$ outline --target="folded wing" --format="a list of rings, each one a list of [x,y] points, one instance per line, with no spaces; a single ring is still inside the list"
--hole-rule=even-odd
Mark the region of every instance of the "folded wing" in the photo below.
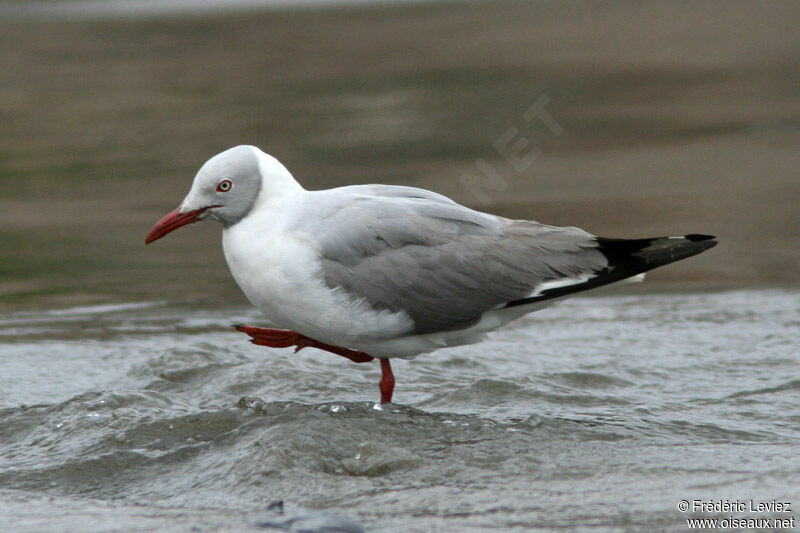
[[[313,234],[310,224],[306,233],[318,249],[326,285],[363,301],[378,310],[404,311],[412,318],[416,334],[462,329],[477,323],[484,312],[537,296],[547,287],[567,287],[587,282],[609,267],[609,259],[599,247],[596,237],[578,228],[559,228],[528,221],[515,221],[471,210],[435,193],[408,187],[376,186],[355,186],[319,192],[314,203],[314,217],[319,221]]]

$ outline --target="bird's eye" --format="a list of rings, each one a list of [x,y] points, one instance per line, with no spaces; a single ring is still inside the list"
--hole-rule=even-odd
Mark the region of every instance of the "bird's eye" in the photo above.
[[[227,192],[232,188],[233,184],[230,179],[222,179],[218,184],[216,188],[217,193],[218,192]]]

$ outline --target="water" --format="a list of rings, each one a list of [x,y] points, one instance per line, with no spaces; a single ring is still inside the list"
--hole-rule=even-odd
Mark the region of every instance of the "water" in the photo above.
[[[719,235],[721,244],[711,252],[659,271],[652,278],[685,287],[797,286],[800,281],[799,215],[800,197],[800,63],[788,50],[800,50],[796,2],[775,2],[766,7],[741,0],[721,12],[705,5],[640,2],[608,5],[499,1],[293,10],[137,18],[16,20],[0,16],[0,308],[6,311],[129,301],[203,299],[208,304],[243,302],[220,255],[219,229],[208,224],[186,229],[145,249],[142,241],[152,225],[181,201],[200,165],[213,154],[239,143],[255,144],[278,157],[309,190],[361,183],[389,183],[427,187],[468,205],[505,216],[580,227],[611,238],[696,233]],[[562,129],[556,136],[544,121],[523,119],[532,105],[547,101],[545,108]],[[496,146],[526,144],[525,166]],[[653,39],[653,21],[658,21],[660,39]]]
[[[0,4],[0,15],[19,19],[42,18],[73,19],[98,18],[185,16],[200,16],[230,12],[254,11],[345,6],[352,6],[362,4],[377,4],[381,2],[407,4],[430,2],[430,0],[205,0],[134,0],[130,1],[118,0],[29,0],[25,2]],[[441,3],[446,0],[436,0]]]
[[[19,530],[103,531],[179,531],[252,530],[271,502],[283,501],[289,514],[307,507],[354,518],[373,531],[591,530],[596,531],[686,530],[685,515],[676,509],[680,499],[774,499],[800,502],[799,418],[800,374],[796,361],[800,329],[800,293],[773,290],[685,294],[649,294],[576,298],[527,317],[496,333],[484,344],[449,349],[394,365],[398,383],[393,406],[377,406],[379,370],[376,364],[359,365],[311,348],[298,353],[254,346],[227,325],[238,322],[260,323],[256,313],[246,308],[207,309],[155,302],[0,315],[0,488],[0,521]]]
[[[799,9],[793,0],[758,3],[730,0],[723,11],[707,3],[619,2],[411,2],[369,7],[297,0],[304,9],[261,9],[259,1],[205,2],[203,11],[173,2],[0,2],[0,531],[248,531],[271,518],[269,506],[282,500],[288,518],[312,509],[354,518],[373,531],[687,531],[681,499],[789,500],[799,507],[797,441],[800,226],[800,60]],[[611,238],[707,232],[719,236],[718,248],[654,272],[645,285],[570,300],[498,331],[486,342],[395,363],[397,404],[377,410],[379,365],[360,365],[317,351],[270,350],[251,345],[228,325],[261,322],[230,278],[214,224],[197,224],[144,248],[144,235],[185,194],[198,167],[212,154],[239,143],[255,144],[280,158],[309,190],[366,182],[423,186],[493,214],[580,227]],[[536,103],[544,105],[554,122],[524,119]],[[507,148],[524,145],[523,164]]]

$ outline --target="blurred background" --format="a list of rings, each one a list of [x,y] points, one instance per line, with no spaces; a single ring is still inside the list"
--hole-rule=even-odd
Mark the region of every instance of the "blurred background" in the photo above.
[[[0,307],[9,309],[159,298],[244,303],[226,269],[216,223],[195,226],[145,248],[142,241],[153,223],[182,200],[199,166],[214,154],[238,143],[254,144],[279,158],[307,189],[360,183],[394,183],[430,188],[480,210],[558,225],[577,225],[602,236],[633,237],[699,232],[719,235],[722,244],[712,252],[650,275],[650,289],[671,286],[732,287],[797,285],[800,229],[800,6],[795,1],[704,3],[541,1],[361,3],[284,1],[128,2],[100,1],[0,2],[0,223]]]
[[[288,516],[307,507],[351,516],[374,531],[688,531],[680,500],[798,501],[800,281],[800,2],[786,1],[535,0],[454,1],[154,0],[0,1],[0,531],[263,531],[260,517],[273,502],[285,501]],[[396,404],[376,408],[378,365],[356,365],[311,348],[300,353],[254,346],[228,324],[265,322],[235,287],[222,255],[219,225],[211,222],[183,229],[146,247],[143,240],[155,222],[182,201],[199,167],[214,154],[246,142],[277,156],[310,190],[360,183],[404,184],[432,189],[480,210],[557,225],[574,225],[610,238],[715,233],[721,244],[707,253],[650,273],[646,284],[606,289],[631,293],[574,298],[494,332],[486,342],[392,363],[397,377]]]

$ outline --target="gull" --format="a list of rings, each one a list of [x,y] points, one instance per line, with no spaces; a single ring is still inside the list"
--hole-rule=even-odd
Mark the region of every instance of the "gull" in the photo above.
[[[641,279],[646,271],[698,254],[718,244],[713,236],[699,234],[639,239],[614,239],[599,237],[575,227],[556,227],[529,220],[513,220],[467,208],[440,194],[414,187],[381,185],[355,185],[322,190],[305,190],[279,161],[254,146],[241,145],[215,155],[200,168],[182,204],[157,222],[146,238],[146,245],[185,225],[209,218],[221,222],[223,252],[233,277],[249,301],[278,329],[235,324],[234,328],[249,335],[253,344],[277,348],[318,348],[360,363],[380,359],[382,375],[379,385],[382,403],[391,402],[395,382],[390,363],[392,357],[409,358],[443,348],[476,343],[484,340],[488,332],[572,294],[622,280]]]

